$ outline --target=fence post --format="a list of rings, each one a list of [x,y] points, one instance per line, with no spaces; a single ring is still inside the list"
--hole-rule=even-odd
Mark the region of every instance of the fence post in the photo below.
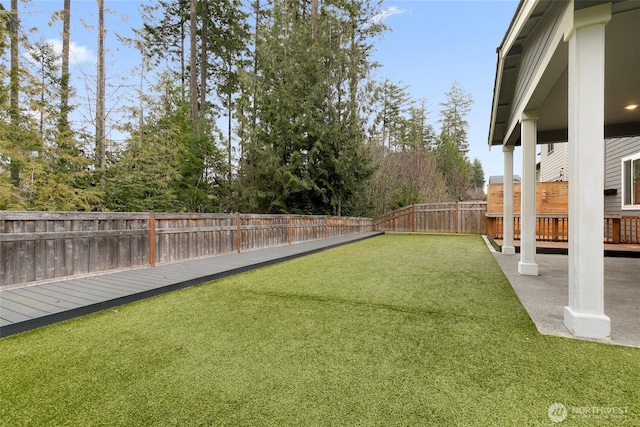
[[[154,268],[155,264],[155,260],[156,254],[155,256],[156,247],[155,224],[155,218],[154,211],[150,211],[149,214],[149,266]]]
[[[236,240],[237,252],[240,253],[241,251],[241,214],[237,212],[236,216],[236,220],[237,230]]]
[[[291,245],[292,241],[292,218],[290,212],[288,215],[288,227],[287,231],[288,239],[288,244]]]
[[[416,221],[416,206],[414,203],[412,206],[411,220],[412,218],[412,231],[414,234],[417,230]]]
[[[328,238],[328,218],[325,214],[324,219],[324,237],[325,239]]]
[[[455,203],[455,232],[459,234],[460,232],[460,227],[459,212],[460,214],[459,207],[459,203],[457,200]]]

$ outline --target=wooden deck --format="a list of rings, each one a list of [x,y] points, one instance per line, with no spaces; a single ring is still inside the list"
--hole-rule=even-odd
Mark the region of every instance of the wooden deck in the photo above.
[[[80,278],[9,288],[0,289],[0,337],[7,336],[57,322],[175,290],[199,284],[238,273],[379,235],[381,232],[368,232],[252,251],[229,254],[148,268],[122,271]]]
[[[613,244],[605,243],[604,248],[605,256],[618,257],[640,258],[640,245],[634,244]],[[536,241],[536,253],[559,254],[568,254],[568,242],[540,241]],[[489,239],[497,250],[500,250],[503,244],[503,239]],[[521,245],[519,240],[514,240],[514,245],[518,253]]]

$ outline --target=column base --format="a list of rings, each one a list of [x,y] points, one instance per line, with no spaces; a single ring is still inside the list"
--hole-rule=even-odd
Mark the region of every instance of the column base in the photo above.
[[[518,270],[519,274],[523,275],[538,276],[538,264],[536,263],[525,263],[521,261],[518,264]]]
[[[610,318],[604,314],[598,315],[578,313],[574,311],[569,307],[565,305],[564,310],[564,324],[574,336],[586,338],[602,339],[610,337]]]
[[[502,254],[509,255],[513,255],[516,253],[515,248],[514,246],[502,246],[501,250]]]

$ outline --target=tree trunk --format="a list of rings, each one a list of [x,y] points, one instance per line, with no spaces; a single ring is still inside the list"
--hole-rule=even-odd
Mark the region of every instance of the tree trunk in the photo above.
[[[207,90],[207,66],[208,42],[207,44],[208,36],[208,7],[207,0],[201,0],[201,17],[202,23],[201,46],[201,58],[199,66],[200,79],[199,98],[199,117],[204,117]],[[198,126],[199,130],[203,130]]]
[[[255,141],[257,130],[257,104],[259,84],[258,69],[258,48],[260,33],[259,34],[260,16],[260,0],[255,0],[254,6],[255,14],[254,44],[253,61],[253,80],[251,83],[251,88],[252,92],[251,97],[252,107],[251,105],[252,125],[250,138]]]
[[[190,110],[192,121],[198,121],[198,96],[197,79],[198,75],[197,64],[197,23],[196,0],[190,0],[190,68],[189,72],[190,76]]]
[[[184,17],[184,12],[187,0],[180,0],[180,9],[181,23],[180,27],[181,37],[180,60],[181,73],[182,101],[185,102],[186,100],[185,92],[186,84],[185,72],[186,68],[185,41],[185,24],[186,20]]]
[[[233,108],[232,101],[232,93],[230,87],[227,94],[227,116],[228,122],[227,121],[228,130],[227,128],[228,149],[228,153],[229,181],[231,181],[232,175],[232,113]],[[228,68],[228,76],[230,76],[232,71],[232,66],[230,58],[227,64]]]
[[[104,25],[104,0],[97,0],[98,6],[98,47],[97,70],[96,118],[96,153],[95,165],[99,172],[101,184],[103,188],[106,182],[106,160],[105,137],[105,86],[106,80],[105,76],[104,51],[104,36],[105,32]]]
[[[10,114],[11,127],[13,132],[17,129],[19,120],[19,39],[18,35],[19,27],[18,4],[18,0],[11,0],[10,31]],[[11,181],[15,187],[20,187],[20,166],[19,161],[12,156],[10,166]]]
[[[311,11],[312,33],[312,39],[316,40],[317,30],[318,0],[311,0]]]
[[[62,50],[62,55],[61,60],[62,64],[61,75],[61,97],[60,116],[59,120],[60,130],[64,130],[68,128],[69,94],[69,81],[70,77],[69,72],[69,60],[70,52],[69,48],[70,44],[70,0],[64,0],[63,19]]]

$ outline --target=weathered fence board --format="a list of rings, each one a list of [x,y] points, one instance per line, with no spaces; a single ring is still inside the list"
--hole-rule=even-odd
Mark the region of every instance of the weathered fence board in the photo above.
[[[372,231],[372,220],[367,218],[290,215],[135,213],[64,213],[42,212],[6,212],[0,212],[0,287],[32,282],[119,269],[142,267],[239,251],[245,251],[367,231]]]
[[[381,231],[414,232],[449,233],[482,234],[486,232],[486,221],[485,217],[486,207],[486,202],[452,202],[448,203],[435,203],[412,205],[389,213],[375,219],[373,224],[374,230]]]

